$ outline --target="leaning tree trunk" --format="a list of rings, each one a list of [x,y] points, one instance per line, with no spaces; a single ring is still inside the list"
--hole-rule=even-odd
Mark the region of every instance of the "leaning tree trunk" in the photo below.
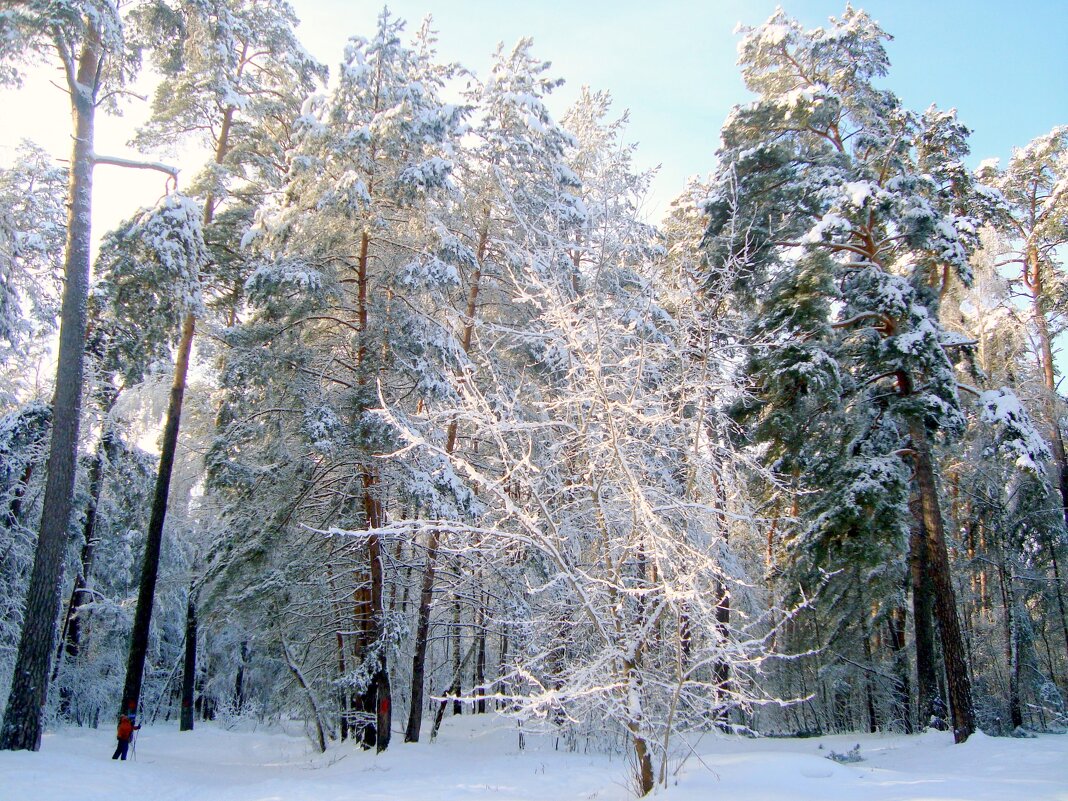
[[[964,742],[975,730],[976,726],[963,638],[961,632],[931,454],[926,432],[921,421],[914,420],[909,423],[914,453],[915,479],[920,498],[923,523],[926,531],[926,573],[930,576],[934,593],[934,608],[939,630],[945,667],[949,700],[955,743]]]
[[[75,484],[84,361],[90,257],[91,211],[96,91],[104,53],[98,30],[90,23],[77,63],[66,63],[73,121],[73,143],[68,188],[68,221],[56,384],[53,402],[53,425],[40,530],[25,606],[23,622],[10,692],[0,732],[0,750],[38,750],[41,744],[43,711],[48,691],[50,660],[54,651],[63,564]],[[60,52],[65,52],[65,41],[60,40]]]
[[[146,540],[135,618],[131,636],[121,712],[137,706],[140,699],[158,571],[162,537],[169,495],[170,483],[176,453],[181,413],[195,325],[195,317],[190,312],[184,319],[167,413],[152,509]]]

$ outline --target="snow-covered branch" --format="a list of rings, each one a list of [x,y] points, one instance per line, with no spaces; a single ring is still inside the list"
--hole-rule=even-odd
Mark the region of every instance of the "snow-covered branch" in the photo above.
[[[160,162],[131,159],[120,157],[102,155],[94,153],[91,157],[94,165],[107,165],[132,169],[153,170],[167,174],[176,184],[179,172],[179,168]]]

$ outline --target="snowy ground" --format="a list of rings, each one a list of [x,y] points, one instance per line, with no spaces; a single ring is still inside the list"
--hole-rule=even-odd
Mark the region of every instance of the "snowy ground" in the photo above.
[[[141,731],[134,762],[111,762],[114,741],[110,731],[70,730],[46,736],[41,752],[0,752],[0,798],[40,801],[113,801],[118,797],[153,801],[439,801],[494,799],[500,801],[563,801],[573,799],[616,801],[633,798],[626,788],[626,765],[619,757],[554,751],[551,739],[527,736],[527,750],[519,751],[515,724],[492,718],[447,718],[438,743],[405,745],[398,734],[388,752],[377,756],[346,745],[317,755],[303,737],[260,731],[236,732],[201,724],[193,734],[179,734],[174,726],[157,726]],[[977,735],[957,748],[946,733],[930,733],[916,737],[855,735],[805,739],[705,739],[668,789],[656,794],[669,801],[989,801],[1068,801],[1068,736],[1047,735],[1022,741]],[[845,765],[824,758],[829,751],[846,752],[859,742],[862,762]]]

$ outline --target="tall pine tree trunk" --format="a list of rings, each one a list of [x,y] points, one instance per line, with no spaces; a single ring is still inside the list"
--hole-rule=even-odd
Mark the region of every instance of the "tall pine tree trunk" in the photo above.
[[[927,557],[926,533],[918,494],[910,502],[914,517],[910,532],[909,566],[912,589],[916,660],[918,722],[920,730],[925,730],[935,716],[935,701],[937,694],[937,671],[934,624],[933,619],[934,600],[930,579],[926,571]]]
[[[1046,391],[1045,408],[1049,429],[1051,448],[1058,473],[1058,482],[1062,503],[1062,515],[1068,528],[1068,459],[1057,413],[1058,399],[1051,336],[1044,308],[1044,276],[1037,248],[1032,243],[1028,248],[1023,279],[1031,295],[1031,313],[1038,345],[1038,359]],[[1054,592],[1057,600],[1066,651],[1068,651],[1068,618],[1055,548],[1050,540],[1050,550],[1054,572]]]
[[[53,425],[40,531],[25,603],[23,622],[9,697],[0,731],[0,750],[38,750],[41,744],[43,711],[47,696],[60,602],[60,585],[75,484],[84,362],[90,256],[91,212],[96,94],[104,53],[99,31],[92,20],[88,26],[76,65],[71,55],[65,56],[73,122],[73,143],[68,188],[68,222],[56,385],[53,400]],[[66,54],[66,40],[57,29],[57,48]]]
[[[1052,348],[1052,339],[1043,305],[1044,280],[1037,250],[1032,245],[1027,255],[1027,265],[1025,275],[1025,283],[1031,294],[1031,314],[1037,340],[1039,365],[1047,395],[1045,404],[1053,455],[1058,469],[1059,487],[1062,500],[1062,513],[1068,525],[1068,460],[1056,410],[1057,401],[1056,382]]]
[[[163,531],[169,495],[171,477],[176,453],[181,414],[196,318],[190,313],[185,316],[176,361],[163,436],[159,467],[145,546],[137,604],[131,637],[121,712],[135,708],[140,699],[158,571]]]
[[[375,747],[379,753],[388,747],[391,733],[392,701],[386,652],[382,642],[384,611],[384,580],[381,536],[375,532],[367,536],[366,549],[370,583],[368,589],[358,592],[357,621],[360,631],[358,641],[361,660],[372,660],[369,683],[357,701],[357,707],[374,723],[363,727],[362,740],[365,747]],[[361,234],[359,255],[357,262],[357,310],[359,335],[356,360],[359,386],[366,392],[368,388],[369,281],[370,233],[365,229]],[[384,510],[379,496],[378,477],[372,466],[364,466],[360,475],[364,526],[372,532],[384,524]]]
[[[374,723],[363,727],[362,742],[366,748],[375,747],[379,753],[388,747],[391,735],[392,701],[386,651],[383,643],[384,595],[384,579],[381,538],[378,534],[370,534],[367,539],[366,550],[369,569],[369,587],[361,592],[357,622],[361,630],[359,640],[362,660],[371,660],[371,680],[357,701],[358,708]],[[369,472],[363,476],[363,490],[364,518],[367,529],[375,530],[383,524],[383,509],[376,495],[377,477]]]
[[[955,743],[964,742],[976,729],[967,663],[956,603],[932,458],[926,432],[921,421],[911,420],[910,433],[914,452],[915,480],[920,497],[923,522],[926,535],[926,573],[931,577],[934,599],[934,610],[939,630],[946,675],[948,693]]]
[[[1023,725],[1023,719],[1020,695],[1020,674],[1019,641],[1017,629],[1015,597],[1011,584],[1012,579],[1002,559],[999,569],[1004,616],[1006,666],[1008,678],[1008,700],[1011,728],[1015,730]]]

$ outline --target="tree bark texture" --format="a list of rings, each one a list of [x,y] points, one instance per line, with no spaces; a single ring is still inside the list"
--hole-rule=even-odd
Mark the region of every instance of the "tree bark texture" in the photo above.
[[[169,495],[170,483],[177,447],[181,413],[195,327],[195,316],[190,313],[185,315],[175,366],[162,442],[162,446],[150,520],[147,532],[135,618],[132,632],[121,709],[126,710],[139,702],[148,647],[149,634],[164,526]]]
[[[927,561],[926,533],[918,496],[913,498],[910,504],[914,509],[914,520],[910,530],[910,546],[909,561],[912,589],[917,678],[917,705],[919,730],[926,730],[935,713],[934,704],[937,693],[937,670],[933,613],[934,603],[931,583],[925,569]]]
[[[104,55],[98,31],[90,24],[76,64],[68,64],[68,86],[71,96],[74,140],[68,187],[68,221],[56,384],[53,402],[53,424],[39,537],[25,602],[24,617],[10,692],[0,732],[0,750],[39,750],[41,742],[43,713],[50,677],[50,661],[54,653],[64,557],[75,484],[83,376],[90,260],[93,154],[96,90],[100,66]]]
[[[910,423],[910,433],[915,454],[915,480],[920,497],[923,522],[926,533],[926,573],[930,576],[934,598],[934,610],[940,635],[955,743],[964,742],[975,730],[976,726],[964,645],[958,615],[930,448],[922,422],[914,420]]]

